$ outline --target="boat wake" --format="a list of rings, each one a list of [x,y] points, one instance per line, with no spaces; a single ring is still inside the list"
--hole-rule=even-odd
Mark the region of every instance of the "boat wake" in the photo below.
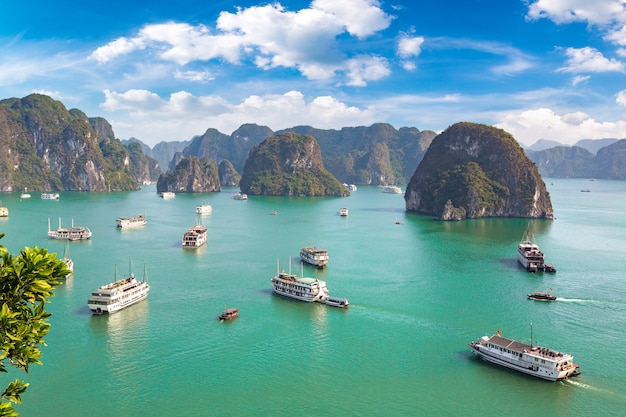
[[[565,383],[573,385],[582,388],[592,390],[598,392],[602,391],[602,390],[598,388],[588,384],[586,384],[574,379],[569,379],[562,381]]]
[[[585,303],[591,303],[595,302],[595,300],[585,299],[573,299],[558,297],[556,301],[563,302]]]

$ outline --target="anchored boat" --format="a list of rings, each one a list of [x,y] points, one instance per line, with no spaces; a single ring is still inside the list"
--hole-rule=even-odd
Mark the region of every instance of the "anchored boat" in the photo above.
[[[309,246],[302,248],[300,252],[300,256],[301,260],[305,262],[318,268],[324,268],[327,264],[329,260],[329,256],[327,250],[322,248],[313,247],[309,245]]]
[[[100,287],[93,292],[87,304],[93,314],[99,315],[106,314],[111,314],[137,303],[147,298],[150,288],[147,279],[146,267],[144,263],[144,272],[141,282],[137,280],[132,272],[132,266],[128,277],[117,281],[117,265],[115,268],[115,281],[106,285]]]
[[[539,246],[533,241],[533,237],[531,231],[527,230],[518,246],[518,261],[528,272],[535,272],[539,270],[547,272],[556,272],[556,269],[552,265],[544,263],[544,255],[539,248]]]

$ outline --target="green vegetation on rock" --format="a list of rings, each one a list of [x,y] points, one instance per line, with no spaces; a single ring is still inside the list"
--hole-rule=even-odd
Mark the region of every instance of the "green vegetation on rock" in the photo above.
[[[463,209],[467,218],[493,217],[545,217],[547,213],[552,211],[549,195],[536,167],[527,157],[519,145],[511,135],[500,129],[484,125],[464,122],[455,124],[434,139],[412,178],[405,195],[407,210],[446,218],[452,208]],[[460,212],[455,212],[453,218],[457,218]]]
[[[313,137],[292,133],[284,133],[266,139],[260,144],[252,149],[246,163],[240,183],[240,187],[243,192],[253,195],[309,196],[344,196],[349,195],[348,191],[334,176],[324,169],[319,146]]]

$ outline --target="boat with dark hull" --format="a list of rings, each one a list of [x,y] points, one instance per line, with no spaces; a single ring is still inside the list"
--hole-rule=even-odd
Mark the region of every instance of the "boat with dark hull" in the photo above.
[[[556,301],[557,297],[552,295],[550,292],[533,292],[535,293],[531,293],[527,294],[528,299],[534,300],[537,301]]]
[[[230,320],[234,319],[238,317],[239,311],[239,309],[235,308],[226,308],[219,317],[220,320]]]
[[[500,331],[491,337],[485,336],[469,344],[471,351],[479,356],[484,360],[522,373],[550,381],[556,381],[579,375],[581,373],[578,365],[573,362],[573,355],[538,346],[532,346],[532,324],[531,326],[531,340],[529,344],[502,337]]]

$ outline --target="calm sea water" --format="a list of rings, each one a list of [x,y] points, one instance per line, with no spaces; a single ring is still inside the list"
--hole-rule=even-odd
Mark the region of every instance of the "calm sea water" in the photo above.
[[[7,233],[2,242],[14,255],[25,246],[40,246],[63,255],[65,243],[47,239],[48,222],[88,226],[94,234],[91,241],[70,243],[76,273],[58,288],[50,304],[52,328],[43,351],[43,366],[33,366],[29,375],[13,371],[0,379],[2,386],[17,376],[31,384],[18,410],[24,416],[426,416],[476,416],[494,412],[511,416],[622,416],[626,407],[626,268],[626,182],[547,179],[557,220],[493,219],[443,223],[405,212],[403,196],[384,194],[376,187],[361,187],[348,198],[293,198],[251,197],[246,201],[233,200],[234,188],[211,194],[179,195],[171,201],[158,198],[153,185],[133,193],[61,193],[61,201],[41,201],[37,192],[30,200],[19,201],[19,194],[0,195],[11,216],[0,220],[0,231]],[[468,342],[500,330],[507,337],[529,341],[529,322],[533,323],[533,343],[573,354],[583,373],[579,378],[553,384],[484,363],[469,353]],[[307,244],[327,248],[331,263],[323,272],[304,266],[304,275],[326,280],[332,295],[349,298],[351,306],[346,310],[294,301],[272,294],[269,280],[278,266],[300,272],[298,253]],[[113,280],[115,264],[120,274],[128,272],[131,257],[134,273],[140,276],[145,262],[152,289],[148,300],[111,316],[92,316],[85,304],[92,290]],[[557,274],[528,274],[516,264],[516,246],[529,225],[548,261],[557,267]],[[182,234],[196,221],[195,206],[209,200],[214,212],[202,218],[209,231],[209,243],[197,251],[181,249]],[[115,226],[116,217],[145,213],[149,222],[143,229],[119,231]],[[560,299],[553,304],[526,300],[526,293],[551,289]],[[239,307],[241,316],[230,323],[216,319],[225,307]],[[336,215],[341,206],[349,206],[349,218]]]

